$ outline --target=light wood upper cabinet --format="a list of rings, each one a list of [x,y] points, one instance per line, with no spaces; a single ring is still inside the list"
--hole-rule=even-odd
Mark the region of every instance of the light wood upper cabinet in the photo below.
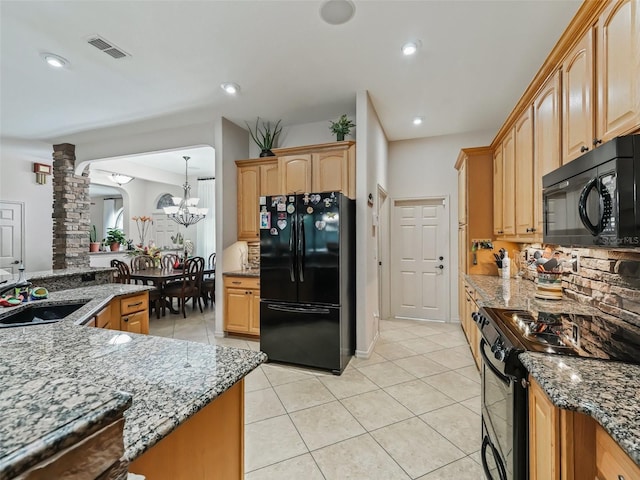
[[[279,176],[278,161],[274,159],[273,161],[262,163],[259,167],[260,186],[259,193],[260,196],[270,196],[279,194]]]
[[[502,143],[499,143],[494,152],[493,161],[493,232],[495,236],[504,235],[503,222],[503,156]]]
[[[346,188],[349,183],[349,162],[348,160],[349,150],[335,152],[317,153],[312,154],[312,192],[341,191]]]
[[[543,233],[543,217],[542,176],[561,166],[561,149],[560,142],[561,138],[560,119],[560,71],[556,71],[548,80],[536,96],[533,103],[534,129],[534,144],[533,148],[534,156],[534,208],[536,231],[536,238],[541,240]]]
[[[502,143],[503,159],[503,227],[504,235],[515,235],[515,138],[513,129],[507,133]]]
[[[258,202],[260,183],[260,167],[257,165],[237,167],[237,192],[238,202],[237,207],[238,215],[237,219],[238,233],[238,240],[251,241],[255,241],[259,240],[258,217],[259,207]]]
[[[534,173],[533,156],[533,116],[532,107],[523,112],[515,124],[514,130],[515,142],[515,217],[516,223],[515,228],[517,236],[532,236],[535,230],[534,223],[533,192],[533,178]],[[509,202],[509,196],[505,199]]]
[[[598,125],[596,142],[605,142],[615,137],[636,130],[640,121],[640,0],[611,1],[599,18],[597,29],[597,83],[598,87],[597,110]]]
[[[312,154],[299,154],[279,157],[278,164],[280,179],[280,190],[281,194],[290,194],[312,192],[311,178],[312,172]]]
[[[459,225],[463,225],[467,223],[467,205],[466,201],[467,189],[467,166],[465,161],[460,167],[458,171],[458,221]]]
[[[562,65],[563,93],[562,113],[563,119],[563,163],[567,163],[581,155],[590,149],[594,138],[592,101],[593,81],[593,31],[590,29],[568,55]]]

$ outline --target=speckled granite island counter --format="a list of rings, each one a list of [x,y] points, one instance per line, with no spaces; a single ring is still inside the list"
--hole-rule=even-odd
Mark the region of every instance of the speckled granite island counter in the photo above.
[[[640,466],[640,379],[640,366],[630,364],[540,353],[527,352],[518,355],[524,366],[556,407],[585,414],[597,421],[635,463]],[[524,279],[504,279],[494,276],[469,275],[464,278],[476,290],[478,304],[485,307],[522,309],[535,312],[540,311],[555,313],[567,312],[613,318],[597,309],[570,299],[554,300],[535,299],[535,283]]]
[[[245,350],[87,327],[80,325],[115,296],[143,290],[140,286],[112,284],[51,293],[50,299],[38,303],[88,299],[87,304],[58,324],[0,329],[0,408],[6,421],[16,421],[17,417],[24,415],[34,421],[40,416],[41,427],[47,430],[45,419],[51,422],[51,431],[39,431],[40,439],[50,435],[45,449],[51,456],[68,432],[63,428],[56,428],[56,422],[73,422],[84,410],[103,409],[112,401],[111,408],[124,408],[132,396],[131,406],[124,413],[124,461],[134,461],[170,434],[183,428],[182,424],[211,404],[216,404],[225,393],[242,385],[241,379],[267,359],[263,353]],[[27,449],[35,441],[33,436],[0,422],[0,478],[14,465],[6,450]],[[34,391],[30,401],[43,408],[41,412],[20,409],[19,393],[30,395],[24,390],[25,379],[30,379]],[[96,401],[95,392],[100,392],[104,405]],[[48,384],[49,393],[35,386]],[[37,461],[42,452],[31,459]]]

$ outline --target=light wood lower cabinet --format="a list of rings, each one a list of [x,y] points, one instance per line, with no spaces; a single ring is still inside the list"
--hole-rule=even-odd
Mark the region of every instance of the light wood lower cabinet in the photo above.
[[[190,480],[195,479],[223,480],[244,478],[244,380],[241,380],[228,390],[179,426],[172,432],[131,463],[129,467],[129,472],[143,475],[148,479]]]
[[[113,300],[94,316],[93,321],[85,324],[87,326],[144,334],[149,334],[148,292],[143,292],[137,294],[120,297]]]
[[[461,317],[461,325],[466,336],[475,362],[478,369],[480,369],[481,365],[480,348],[479,344],[480,340],[480,332],[472,317],[472,313],[477,312],[479,308],[476,302],[476,292],[470,285],[463,280],[462,282],[464,293],[462,296],[463,300],[461,303],[460,311]]]
[[[529,459],[531,480],[632,480],[640,479],[640,468],[593,418],[580,413],[558,408],[550,400],[537,382],[530,376],[529,399]]]
[[[231,333],[236,333],[257,336],[260,334],[260,289],[259,278],[224,276],[225,303],[224,310],[224,331]]]

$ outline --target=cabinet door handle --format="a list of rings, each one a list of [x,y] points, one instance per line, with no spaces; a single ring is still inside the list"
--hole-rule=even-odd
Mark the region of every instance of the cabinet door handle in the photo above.
[[[602,144],[602,139],[600,139],[594,138],[593,141],[593,145],[596,146],[599,144]],[[622,480],[624,480],[623,478]]]
[[[526,231],[528,233],[532,233],[536,231],[536,228],[532,227],[533,228],[527,228]]]
[[[143,304],[142,300],[141,302],[139,302],[132,304],[128,304],[127,307],[132,307],[139,306]]]
[[[583,153],[589,150],[589,147],[588,147],[584,145],[583,145],[580,150],[581,153]]]
[[[123,317],[123,321],[126,322],[130,321],[129,320],[129,318],[127,317]]]

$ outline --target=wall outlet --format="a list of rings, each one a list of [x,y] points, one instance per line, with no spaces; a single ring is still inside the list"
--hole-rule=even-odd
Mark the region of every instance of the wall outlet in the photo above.
[[[579,273],[580,269],[580,261],[578,252],[572,252],[571,255],[572,271],[575,273]]]

